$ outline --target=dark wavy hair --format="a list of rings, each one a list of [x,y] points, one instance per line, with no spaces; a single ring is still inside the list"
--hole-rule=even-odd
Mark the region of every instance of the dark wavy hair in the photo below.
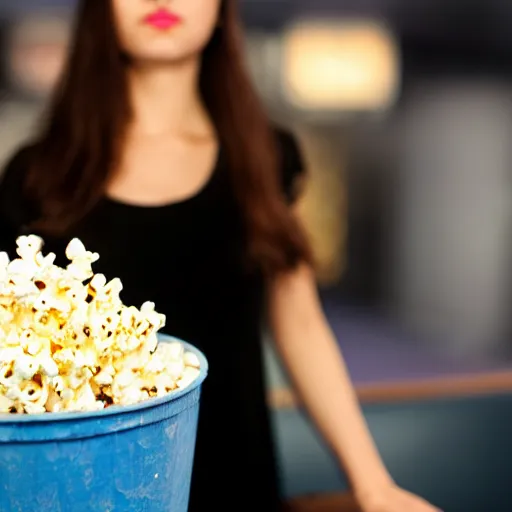
[[[62,235],[83,219],[105,194],[106,185],[122,149],[124,135],[131,113],[127,90],[125,63],[115,31],[111,2],[107,0],[80,0],[71,49],[64,72],[53,96],[43,130],[35,141],[34,156],[26,182],[26,192],[38,207],[40,215],[34,227],[44,233]],[[247,256],[268,274],[283,271],[303,260],[311,261],[310,252],[303,230],[288,208],[281,191],[279,175],[279,157],[274,133],[250,80],[244,65],[242,40],[236,0],[223,0],[218,26],[203,53],[200,77],[200,91],[228,160],[235,192],[244,217],[247,231]]]

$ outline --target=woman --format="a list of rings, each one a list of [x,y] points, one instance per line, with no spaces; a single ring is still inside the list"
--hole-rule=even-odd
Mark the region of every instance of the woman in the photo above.
[[[297,146],[289,134],[271,129],[242,66],[240,35],[234,0],[82,0],[71,55],[49,111],[45,127],[31,145],[20,151],[8,165],[1,190],[2,245],[11,247],[16,236],[24,231],[44,235],[47,249],[61,255],[69,237],[79,236],[87,246],[102,256],[95,269],[124,281],[126,302],[136,304],[152,299],[168,318],[167,331],[200,347],[210,360],[211,370],[203,395],[190,510],[243,510],[247,505],[262,511],[279,510],[279,500],[268,414],[265,404],[260,341],[260,324],[264,303],[279,350],[311,415],[345,468],[364,512],[430,512],[434,508],[395,486],[383,465],[369,435],[336,344],[321,311],[315,287],[308,244],[291,208],[303,169]]]

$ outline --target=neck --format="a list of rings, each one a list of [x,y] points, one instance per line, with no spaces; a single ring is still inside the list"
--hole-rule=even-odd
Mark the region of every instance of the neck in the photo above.
[[[182,63],[169,65],[151,64],[136,64],[129,67],[128,74],[129,89],[132,108],[132,115],[131,131],[145,135],[160,135],[170,133],[187,133],[202,134],[210,131],[210,124],[208,115],[202,101],[199,90],[199,80],[200,64],[199,60],[191,60]]]

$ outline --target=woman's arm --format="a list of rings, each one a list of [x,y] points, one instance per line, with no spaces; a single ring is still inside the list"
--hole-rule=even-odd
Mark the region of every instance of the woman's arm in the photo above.
[[[278,350],[297,390],[312,418],[342,464],[358,499],[365,512],[431,512],[436,510],[422,500],[396,488],[379,455],[363,416],[350,378],[336,341],[323,313],[317,292],[316,282],[312,270],[305,265],[295,270],[272,280],[268,287],[269,319]]]
[[[276,279],[270,286],[269,301],[269,311],[272,330],[278,350],[305,405],[336,455],[342,460],[349,479],[355,489],[363,491],[390,485],[391,479],[380,458],[362,415],[354,389],[338,346],[321,308],[312,271],[304,266],[294,272]]]

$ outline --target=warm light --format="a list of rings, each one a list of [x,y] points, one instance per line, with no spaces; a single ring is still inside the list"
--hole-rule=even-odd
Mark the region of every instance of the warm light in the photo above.
[[[283,87],[286,98],[297,107],[308,110],[378,110],[389,107],[396,97],[399,81],[399,59],[397,46],[391,33],[383,26],[371,21],[346,21],[337,22],[309,21],[298,23],[289,29],[285,34],[283,48]]]

